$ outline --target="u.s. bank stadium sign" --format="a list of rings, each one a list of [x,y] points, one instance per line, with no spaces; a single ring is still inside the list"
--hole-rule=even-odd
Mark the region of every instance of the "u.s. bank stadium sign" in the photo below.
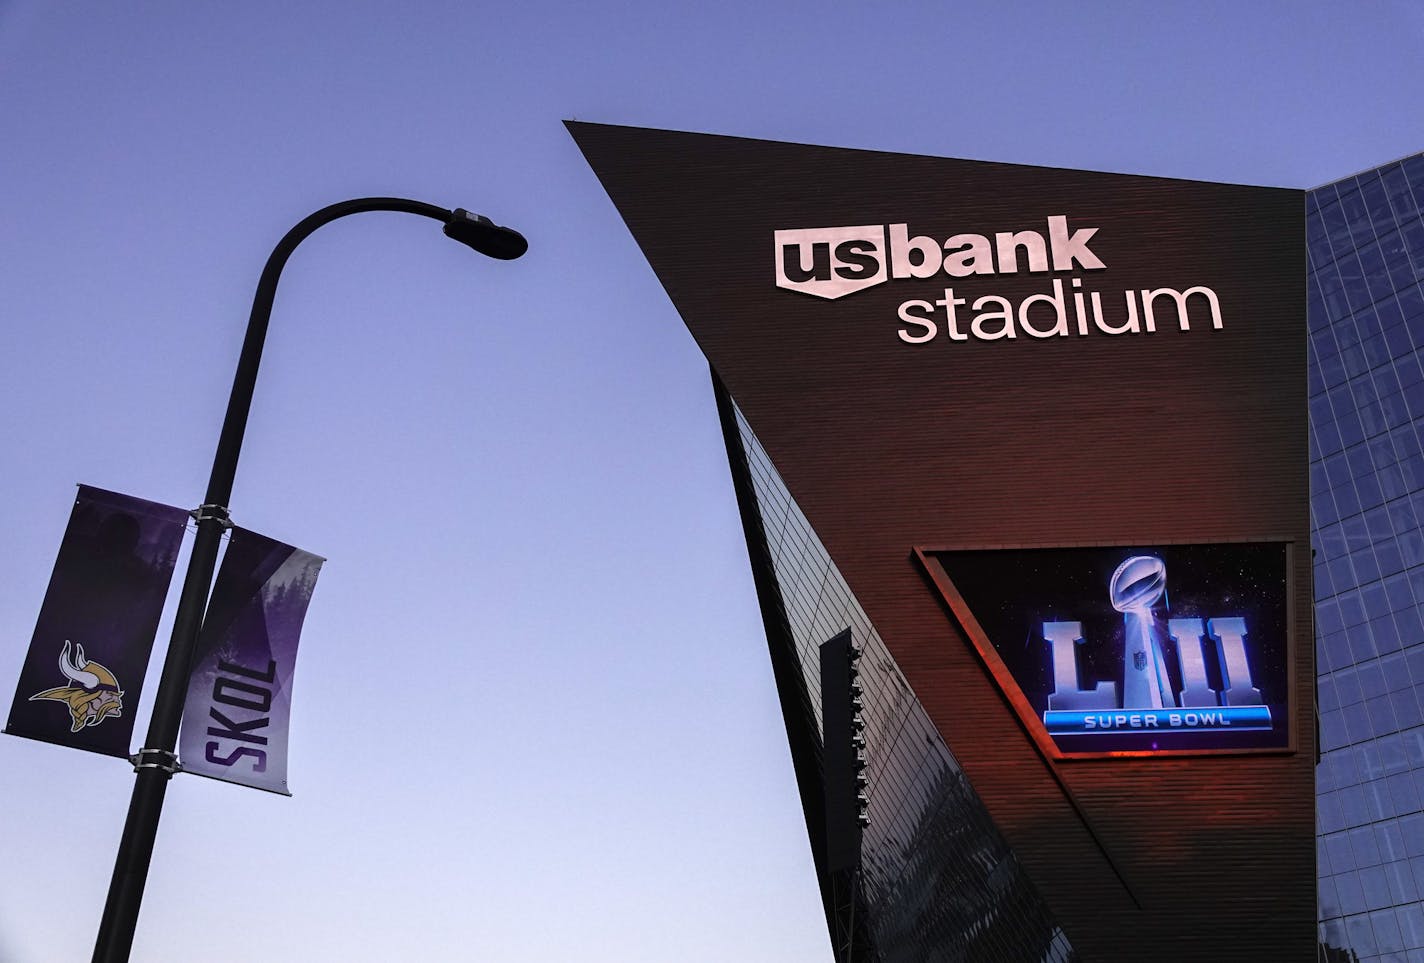
[[[1235,543],[961,551],[924,550],[918,556],[958,622],[1033,735],[1059,756],[1289,749],[1289,714],[1287,548],[1286,543]]]
[[[942,241],[923,235],[911,236],[907,223],[773,231],[776,287],[829,300],[838,299],[890,281],[948,279],[941,296],[911,297],[899,304],[897,337],[907,344],[921,344],[943,338],[951,342],[1012,340],[1021,335],[1036,339],[1153,334],[1160,324],[1190,332],[1194,315],[1199,328],[1223,329],[1224,321],[1218,293],[1210,286],[1136,288],[1110,293],[1086,286],[1080,272],[1108,272],[1108,266],[1089,246],[1101,228],[1071,223],[1067,214],[1044,217],[1044,229],[952,234]],[[972,279],[983,276],[1015,275],[1051,275],[1043,290],[1017,299],[978,289]]]

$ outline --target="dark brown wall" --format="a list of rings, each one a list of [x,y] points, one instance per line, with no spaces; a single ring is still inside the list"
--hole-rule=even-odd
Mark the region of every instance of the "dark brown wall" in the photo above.
[[[1303,195],[1292,191],[951,160],[572,123],[571,130],[701,347],[747,418],[991,813],[1080,952],[1089,960],[1304,960],[1313,954],[1315,909],[1311,601],[1307,485]],[[1052,545],[1226,540],[1239,538],[1294,538],[1295,754],[1045,762],[910,557],[912,546]],[[1053,213],[1101,230],[1090,244],[1108,270],[1076,273],[1120,318],[1123,289],[1210,285],[1220,296],[1225,328],[1159,326],[1156,334],[907,344],[896,338],[898,305],[907,298],[999,294],[1016,301],[1050,287],[1046,274],[896,280],[831,302],[774,286],[773,230],[907,222],[913,236],[1039,229]],[[1105,845],[1106,858],[1049,769],[1052,764]]]

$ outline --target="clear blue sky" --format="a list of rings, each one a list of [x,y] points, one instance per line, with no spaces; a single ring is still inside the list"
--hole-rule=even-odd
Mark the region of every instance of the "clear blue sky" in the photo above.
[[[62,4],[0,0],[0,691],[10,696],[78,481],[187,507],[199,502],[254,283],[271,245],[305,213],[351,195],[394,194],[481,211],[528,234],[531,253],[510,265],[481,260],[408,215],[365,215],[324,228],[293,257],[283,281],[232,508],[239,523],[329,557],[311,609],[295,686],[290,800],[185,776],[171,785],[135,948],[135,960],[820,961],[830,953],[703,361],[560,121],[567,118],[929,154],[1307,188],[1423,148],[1424,10],[1417,2],[899,3],[425,3]],[[133,779],[122,762],[6,737],[0,748],[0,961],[87,960]]]

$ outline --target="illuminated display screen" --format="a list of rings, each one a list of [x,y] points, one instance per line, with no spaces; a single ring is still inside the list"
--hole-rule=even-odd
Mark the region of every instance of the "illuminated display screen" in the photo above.
[[[960,622],[1007,693],[1037,738],[1050,740],[1058,755],[1289,749],[1287,546],[1283,543],[1218,543],[978,551],[933,551],[921,556]]]

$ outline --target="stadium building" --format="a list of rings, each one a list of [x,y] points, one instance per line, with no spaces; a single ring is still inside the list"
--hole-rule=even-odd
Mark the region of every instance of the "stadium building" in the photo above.
[[[836,960],[1424,960],[1424,724],[1424,635],[1415,598],[1424,599],[1424,458],[1415,426],[1423,399],[1424,159],[1414,158],[1310,192],[986,163],[575,123],[569,128],[711,364],[713,387]],[[1319,602],[1319,716],[1311,583]]]

